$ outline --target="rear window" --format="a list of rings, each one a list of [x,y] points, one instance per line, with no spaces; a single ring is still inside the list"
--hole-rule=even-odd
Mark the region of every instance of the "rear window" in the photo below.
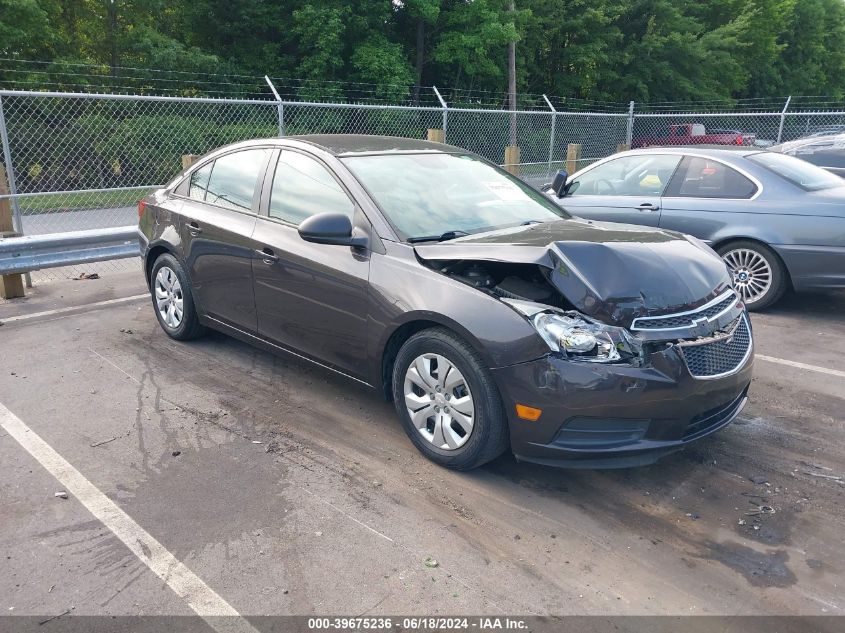
[[[235,210],[250,212],[252,208],[252,201],[259,173],[270,151],[269,149],[257,149],[240,151],[222,156],[215,161],[208,181],[205,202]]]
[[[678,172],[666,193],[667,196],[707,198],[747,199],[753,196],[757,190],[756,185],[746,177],[722,162],[708,158],[700,157],[685,157],[681,168]]]
[[[213,164],[212,162],[197,170],[190,175],[189,197],[196,200],[205,200],[206,193],[208,188],[208,184]]]
[[[790,182],[808,191],[814,191],[843,186],[843,180],[837,176],[805,161],[794,157],[772,152],[762,152],[757,154],[750,155],[748,159],[764,167]]]

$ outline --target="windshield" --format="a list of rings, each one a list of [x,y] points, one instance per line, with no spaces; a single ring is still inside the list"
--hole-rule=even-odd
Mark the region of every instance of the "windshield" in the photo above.
[[[474,233],[532,222],[546,222],[571,217],[542,194],[521,181],[473,156],[435,153],[422,154],[398,154],[349,157],[342,159],[363,185],[367,188],[391,223],[403,239],[436,238],[446,233]]]
[[[774,152],[764,152],[748,156],[749,160],[759,164],[787,180],[808,191],[816,191],[845,185],[843,179],[823,169],[798,158]]]

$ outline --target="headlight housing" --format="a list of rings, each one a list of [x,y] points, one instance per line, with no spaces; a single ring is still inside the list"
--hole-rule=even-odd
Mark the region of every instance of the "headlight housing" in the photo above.
[[[552,351],[560,353],[571,359],[585,362],[604,363],[629,362],[640,358],[642,347],[640,341],[631,335],[626,329],[607,325],[593,320],[575,311],[563,311],[546,305],[511,299],[502,300],[525,316]]]

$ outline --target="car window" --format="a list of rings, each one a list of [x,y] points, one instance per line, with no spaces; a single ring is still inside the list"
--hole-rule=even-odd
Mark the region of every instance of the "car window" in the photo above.
[[[761,152],[750,156],[747,158],[788,181],[808,191],[820,190],[844,186],[841,178],[803,160],[783,154],[771,152]]]
[[[304,220],[316,214],[324,212],[341,213],[352,217],[354,213],[354,205],[348,196],[328,170],[316,160],[298,152],[286,150],[281,152],[274,175],[269,208],[269,216],[298,225]]]
[[[752,197],[757,191],[756,185],[748,178],[722,162],[707,158],[689,156],[684,158],[682,166],[666,195],[674,197],[719,198],[744,199]]]
[[[255,149],[236,152],[219,157],[215,160],[208,182],[205,202],[240,211],[251,211],[254,192],[259,173],[270,151],[269,149]]]
[[[389,221],[404,239],[422,240],[435,239],[448,232],[475,233],[535,222],[548,222],[570,217],[545,195],[517,178],[475,156],[432,152],[355,156],[341,159],[374,198]]]
[[[577,196],[590,195],[610,195],[625,196],[660,195],[667,185],[681,159],[679,155],[644,154],[626,156],[611,160],[595,167],[577,177],[569,189],[569,194]]]
[[[211,173],[213,165],[213,161],[192,173],[190,177],[189,197],[196,200],[204,200],[208,185],[209,177]]]

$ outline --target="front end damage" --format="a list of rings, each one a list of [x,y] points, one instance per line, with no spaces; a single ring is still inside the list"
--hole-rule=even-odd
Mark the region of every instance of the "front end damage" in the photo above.
[[[525,227],[416,248],[422,264],[501,300],[526,318],[550,349],[546,355],[533,361],[491,369],[509,414],[512,446],[517,459],[573,467],[627,467],[651,462],[729,424],[744,406],[753,362],[751,328],[744,305],[733,290],[724,264],[708,247],[679,235],[635,227],[569,221]],[[543,411],[539,418],[530,422],[515,414],[518,403]]]

